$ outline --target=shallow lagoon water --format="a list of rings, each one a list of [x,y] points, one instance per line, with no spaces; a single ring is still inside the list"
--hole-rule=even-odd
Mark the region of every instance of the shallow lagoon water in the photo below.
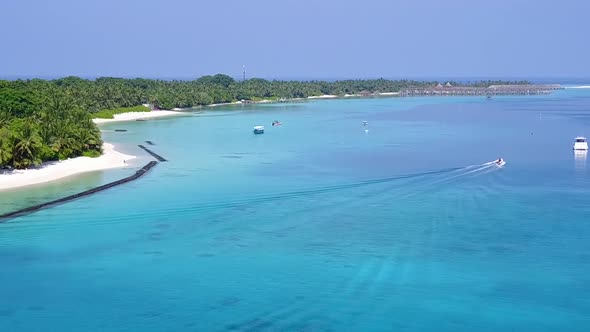
[[[590,195],[590,178],[584,154],[575,156],[570,147],[576,135],[590,135],[590,90],[560,90],[548,96],[477,98],[393,98],[318,100],[312,102],[229,107],[175,118],[108,125],[105,129],[126,128],[127,133],[105,132],[105,140],[116,142],[127,152],[142,156],[135,167],[150,159],[135,146],[151,139],[153,150],[167,158],[142,179],[102,193],[0,224],[0,329],[4,331],[89,330],[112,331],[369,331],[414,330],[463,331],[533,330],[538,331],[587,331],[590,327]],[[0,193],[3,210],[61,195],[54,185]],[[65,181],[62,190],[75,191],[133,173],[133,168],[86,175]],[[482,164],[502,156],[508,161],[504,168]],[[251,127],[261,124],[267,126],[265,135],[251,135]],[[269,125],[276,118],[284,124],[276,128]],[[369,122],[367,134],[361,122]]]

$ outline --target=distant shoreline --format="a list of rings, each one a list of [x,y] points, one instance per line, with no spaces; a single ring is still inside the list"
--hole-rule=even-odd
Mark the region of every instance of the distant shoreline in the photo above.
[[[528,88],[536,86],[538,90],[526,91],[522,87],[511,90],[497,90],[487,91],[488,88],[470,89],[466,89],[462,87],[437,89],[424,89],[424,88],[413,90],[411,94],[407,90],[400,92],[390,92],[359,94],[329,95],[320,95],[310,96],[303,98],[278,99],[246,100],[223,103],[217,103],[184,108],[175,108],[171,110],[154,110],[146,112],[128,112],[115,114],[113,119],[94,118],[92,121],[98,125],[117,122],[125,122],[184,115],[192,110],[199,109],[254,104],[289,103],[289,102],[321,100],[326,99],[370,98],[377,97],[403,97],[436,96],[440,97],[449,96],[467,96],[480,97],[488,95],[532,95],[547,94],[554,90],[561,89],[577,89],[590,88],[589,86],[563,87],[556,85],[532,85]]]

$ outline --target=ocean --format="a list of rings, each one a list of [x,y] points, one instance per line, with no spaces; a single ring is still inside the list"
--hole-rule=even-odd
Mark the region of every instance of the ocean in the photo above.
[[[590,89],[564,89],[545,96],[383,98],[318,100],[298,103],[245,105],[197,111],[181,117],[105,125],[104,140],[114,143],[125,153],[141,156],[132,162],[137,169],[152,158],[136,146],[152,140],[150,148],[167,159],[139,180],[79,200],[0,223],[0,331],[560,331],[589,331],[590,327],[590,181],[586,154],[572,152],[573,137],[590,134]],[[134,168],[79,175],[57,183],[0,192],[0,211],[6,212],[102,184],[134,173]],[[264,135],[252,135],[255,124],[267,127]],[[488,163],[500,157],[506,160],[504,168]],[[282,126],[271,127],[272,120],[282,121]]]

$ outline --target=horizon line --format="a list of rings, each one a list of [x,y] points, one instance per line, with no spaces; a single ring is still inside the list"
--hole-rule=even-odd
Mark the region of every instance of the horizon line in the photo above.
[[[590,77],[576,76],[478,76],[455,76],[451,75],[447,76],[425,76],[419,75],[411,76],[361,76],[353,77],[349,76],[331,77],[292,76],[286,75],[285,76],[273,77],[266,76],[248,78],[251,79],[280,80],[285,81],[328,81],[351,80],[375,80],[379,79],[392,80],[440,81],[476,81],[499,80],[528,80],[532,81],[539,80],[545,81],[550,80],[569,80],[590,82]],[[242,81],[241,75],[230,75],[221,73],[215,74],[206,74],[198,76],[184,75],[159,75],[154,76],[148,75],[143,76],[137,75],[77,75],[73,74],[61,75],[22,75],[18,74],[0,75],[0,80],[28,80],[33,79],[52,80],[70,77],[78,77],[84,79],[93,80],[99,78],[112,78],[133,79],[137,78],[159,80],[169,80],[190,81],[198,79],[205,76],[213,76],[219,74],[226,75],[238,81]]]

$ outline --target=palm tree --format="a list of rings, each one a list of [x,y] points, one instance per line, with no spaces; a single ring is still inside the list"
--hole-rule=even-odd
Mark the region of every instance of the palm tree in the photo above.
[[[12,138],[9,131],[5,127],[0,130],[0,166],[10,166],[12,159],[12,147],[13,145]]]
[[[15,143],[13,151],[13,163],[15,168],[25,168],[34,165],[39,165],[42,161],[39,156],[39,152],[42,145],[41,139],[37,131],[33,122],[29,121],[17,121],[17,129],[15,132],[14,141]]]

